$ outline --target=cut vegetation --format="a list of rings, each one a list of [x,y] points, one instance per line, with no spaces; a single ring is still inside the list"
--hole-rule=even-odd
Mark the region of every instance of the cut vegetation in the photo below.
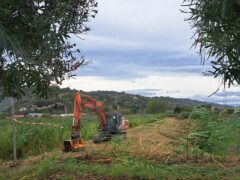
[[[194,120],[188,119],[177,119],[174,117],[165,117],[162,115],[135,115],[127,116],[130,122],[131,127],[128,132],[127,139],[123,141],[117,137],[112,139],[112,141],[100,144],[93,144],[91,140],[86,142],[86,150],[81,152],[65,154],[58,149],[61,147],[62,138],[71,132],[65,129],[61,132],[57,130],[48,131],[54,133],[48,136],[54,136],[48,139],[55,142],[44,144],[35,134],[36,142],[26,147],[22,146],[22,149],[32,149],[28,156],[24,156],[16,163],[10,161],[2,160],[1,165],[0,178],[5,179],[80,179],[137,179],[141,178],[150,179],[237,179],[240,175],[240,163],[236,152],[231,154],[231,158],[227,155],[228,151],[223,152],[222,147],[224,143],[226,147],[230,147],[235,143],[231,143],[223,141],[215,143],[216,151],[210,153],[207,149],[200,146],[195,141],[197,140],[192,138],[194,133],[198,132],[199,135],[203,131],[204,126],[198,126],[202,128],[195,129],[196,124],[202,122],[201,116],[195,115],[200,111],[194,111],[190,117]],[[87,134],[83,133],[85,141],[93,136],[96,131],[96,124],[90,119],[85,118],[83,126],[94,129]],[[66,126],[71,121],[64,119],[51,119],[51,121]],[[220,127],[225,127],[226,121],[216,121]],[[43,148],[41,152],[37,151],[33,151],[35,143],[38,144],[37,148]],[[197,154],[193,149],[198,148],[201,153]],[[235,127],[239,120],[232,120]],[[37,130],[45,132],[47,127]],[[25,133],[27,128],[34,130],[34,127],[25,127]],[[229,134],[233,139],[231,142],[239,142],[234,140],[233,135]],[[214,131],[212,129],[212,135],[215,136]],[[199,136],[198,141],[203,142]],[[206,140],[212,141],[211,137]],[[36,155],[40,153],[44,153],[41,155]],[[187,150],[189,154],[187,158]],[[230,120],[227,124],[230,125]]]

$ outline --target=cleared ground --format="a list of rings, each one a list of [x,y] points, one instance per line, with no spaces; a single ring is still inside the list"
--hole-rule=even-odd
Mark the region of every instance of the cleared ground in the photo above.
[[[123,140],[118,137],[114,137],[112,141],[100,144],[93,144],[92,141],[86,141],[86,148],[83,152],[67,153],[63,153],[59,150],[19,161],[17,164],[10,162],[2,164],[0,170],[0,178],[7,179],[69,179],[137,179],[141,178],[146,179],[238,179],[240,176],[240,162],[236,159],[230,162],[226,161],[221,163],[208,160],[186,160],[186,153],[181,154],[177,153],[177,148],[185,143],[186,131],[186,121],[173,118],[166,118],[138,127],[129,129],[127,135],[127,139]]]

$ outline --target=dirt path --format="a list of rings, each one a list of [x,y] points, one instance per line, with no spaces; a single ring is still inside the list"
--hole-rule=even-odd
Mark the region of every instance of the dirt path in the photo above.
[[[139,139],[146,140],[146,142],[154,144],[161,144],[161,145],[170,143],[178,141],[180,137],[184,135],[185,131],[185,127],[186,125],[184,121],[178,120],[175,118],[166,118],[163,120],[161,120],[154,123],[149,124],[132,129],[131,128],[128,132],[128,138],[132,139],[133,140]]]
[[[172,118],[168,117],[163,120],[160,120],[153,123],[148,124],[134,128],[129,129],[127,133],[127,139],[121,142],[117,147],[118,151],[125,151],[130,152],[136,155],[152,157],[156,156],[161,157],[168,155],[174,155],[176,152],[176,148],[180,146],[183,142],[183,139],[185,135],[186,126],[186,122],[183,120],[177,120],[176,118]],[[111,150],[116,147],[114,143],[109,143],[93,144],[92,141],[86,142],[86,147],[87,151],[98,150],[107,151]]]
[[[186,122],[182,120],[178,120],[175,118],[169,118],[169,117],[162,120],[160,120],[154,123],[148,124],[147,125],[138,127],[134,129],[130,129],[128,133],[128,138],[132,140],[135,144],[135,148],[138,149],[138,153],[144,155],[142,156],[157,157],[175,154],[176,150],[176,148],[182,144],[184,140],[183,139],[185,135],[186,127]]]

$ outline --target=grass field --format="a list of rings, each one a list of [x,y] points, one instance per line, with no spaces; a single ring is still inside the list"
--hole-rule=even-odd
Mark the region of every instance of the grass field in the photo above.
[[[31,122],[36,122],[49,123],[65,127],[64,129],[49,127],[50,126],[30,125],[17,125],[17,152],[19,158],[25,158],[29,156],[35,155],[50,151],[55,148],[62,148],[63,141],[70,138],[70,130],[72,123],[72,118],[53,118],[50,117],[46,118],[22,119],[20,121]],[[12,159],[12,134],[11,119],[0,119],[0,159],[5,160]],[[87,116],[83,118],[81,125],[81,135],[84,140],[88,140],[92,138],[97,132],[98,123],[96,116]],[[158,118],[163,116],[161,115],[131,115],[126,117],[128,118],[130,123],[130,127],[135,127],[144,124],[154,122]]]
[[[201,164],[193,163],[171,164],[147,160],[146,159],[133,157],[125,154],[120,157],[113,156],[109,153],[104,155],[99,152],[95,152],[95,154],[88,155],[84,157],[73,157],[59,158],[57,154],[50,157],[46,155],[37,163],[31,163],[31,166],[27,164],[27,165],[20,167],[21,165],[14,168],[9,168],[4,173],[0,174],[0,178],[5,179],[75,179],[215,179],[213,180],[222,179],[239,179],[240,173],[240,166],[235,166],[224,170],[217,165],[213,163]]]
[[[51,146],[42,140],[36,140],[35,143],[42,143],[43,147],[41,152],[33,151],[29,151],[29,154],[21,157],[22,159],[16,163],[4,160],[0,160],[0,179],[215,179],[239,179],[240,175],[240,162],[238,157],[234,156],[228,158],[225,156],[216,156],[215,158],[208,156],[196,156],[192,154],[187,158],[186,149],[180,150],[182,146],[186,145],[187,132],[189,127],[189,121],[192,121],[191,130],[190,134],[202,131],[204,126],[198,129],[194,128],[200,118],[195,118],[192,116],[194,120],[179,120],[173,117],[169,118],[165,118],[161,115],[131,115],[126,117],[129,119],[131,127],[128,132],[127,139],[123,141],[117,137],[108,142],[100,144],[94,144],[89,140],[96,131],[96,120],[84,119],[85,126],[94,129],[87,134],[83,130],[83,135],[86,140],[86,150],[81,152],[69,153],[65,153],[61,152],[61,147],[62,139],[68,138],[69,130],[54,130],[55,137]],[[61,119],[52,119],[51,122],[56,122],[64,126],[71,126],[71,120]],[[41,135],[45,137],[43,132],[51,130],[41,128],[35,131],[43,131]],[[218,126],[225,126],[226,121],[221,121]],[[49,122],[49,119],[38,119]],[[29,128],[29,126],[17,127],[20,128]],[[216,143],[216,148],[222,144]],[[11,125],[5,122],[6,127]],[[212,129],[210,134],[215,135]],[[190,148],[195,146],[191,143]],[[46,135],[46,139],[50,137]]]
[[[61,148],[62,144],[65,139],[69,139],[70,135],[70,130],[72,119],[70,118],[36,118],[31,120],[29,119],[21,119],[21,121],[34,122],[39,122],[55,124],[64,127],[64,129],[50,127],[46,126],[34,125],[17,125],[17,148],[18,158],[22,158],[37,154],[42,153],[49,151],[54,148]],[[10,120],[0,120],[0,139],[1,137],[0,146],[0,159],[11,159],[12,153],[12,131],[11,124]],[[85,119],[82,123],[82,125],[85,129],[81,130],[83,139],[88,139],[92,137],[95,132],[97,128],[97,123],[94,121]],[[86,128],[89,131],[85,131]]]

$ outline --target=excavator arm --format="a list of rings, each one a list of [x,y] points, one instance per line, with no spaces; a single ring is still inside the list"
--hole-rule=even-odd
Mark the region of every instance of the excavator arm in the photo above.
[[[106,131],[107,130],[107,126],[106,113],[105,114],[103,103],[100,102],[95,100],[89,96],[84,96],[84,98],[81,103],[83,108],[86,108],[94,110],[98,117],[101,129],[104,131]]]

